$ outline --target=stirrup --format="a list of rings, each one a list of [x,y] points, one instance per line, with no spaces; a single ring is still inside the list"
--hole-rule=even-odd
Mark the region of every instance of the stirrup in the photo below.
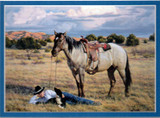
[[[87,70],[86,72],[91,75],[93,75],[97,72],[98,68],[98,66],[93,70]]]

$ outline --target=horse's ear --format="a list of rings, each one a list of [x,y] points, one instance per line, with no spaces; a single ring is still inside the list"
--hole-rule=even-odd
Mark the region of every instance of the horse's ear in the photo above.
[[[57,35],[57,33],[54,29],[54,34]]]
[[[67,34],[67,32],[65,32],[64,35],[65,37]]]

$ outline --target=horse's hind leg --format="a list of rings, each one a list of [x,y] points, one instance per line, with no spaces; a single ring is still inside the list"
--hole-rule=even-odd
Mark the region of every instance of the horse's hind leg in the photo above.
[[[80,85],[81,97],[85,97],[84,90],[84,77],[85,73],[84,69],[80,68],[79,71],[79,77]]]
[[[107,70],[108,72],[108,74],[110,82],[110,88],[108,94],[108,96],[111,96],[111,93],[115,85],[116,81],[114,75],[114,73],[116,69],[116,68],[112,66]]]
[[[128,97],[129,95],[129,86],[126,81],[126,79],[127,79],[125,75],[127,75],[125,73],[125,69],[118,69],[118,71],[122,79],[125,86],[125,96]]]

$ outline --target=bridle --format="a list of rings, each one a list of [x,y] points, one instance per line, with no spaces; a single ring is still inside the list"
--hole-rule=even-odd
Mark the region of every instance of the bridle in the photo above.
[[[61,50],[64,50],[63,46],[66,41],[65,38],[65,36],[63,36],[63,39],[58,39],[56,40],[61,40],[62,41],[59,47]]]

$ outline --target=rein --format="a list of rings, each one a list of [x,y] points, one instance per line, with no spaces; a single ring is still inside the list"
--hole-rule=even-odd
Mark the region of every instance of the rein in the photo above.
[[[54,56],[51,56],[51,68],[50,75],[49,84],[49,88],[50,88],[52,77],[52,69],[53,71],[52,64],[52,57]],[[55,62],[55,78],[54,76],[55,81],[54,86],[56,86],[56,81],[57,69],[57,62],[56,60]],[[57,60],[57,58],[55,59]]]
[[[55,88],[56,86],[56,81],[57,69],[57,63],[58,55],[57,55],[55,63]]]

